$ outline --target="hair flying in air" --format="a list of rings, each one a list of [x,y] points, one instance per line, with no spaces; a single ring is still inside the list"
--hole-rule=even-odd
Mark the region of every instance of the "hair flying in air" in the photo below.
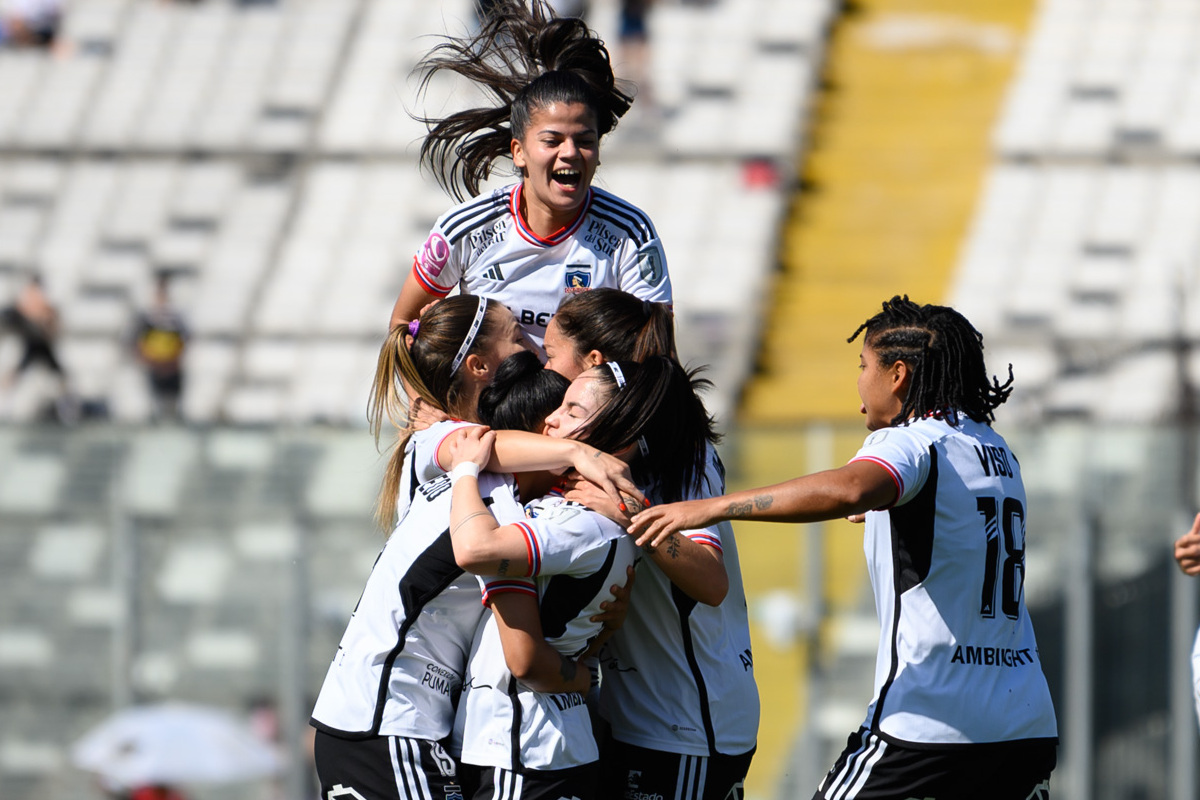
[[[957,424],[959,412],[974,421],[989,424],[994,420],[994,410],[1009,398],[1013,377],[1011,363],[1008,370],[1008,380],[1002,384],[994,377],[989,377],[984,362],[982,336],[961,313],[947,306],[920,305],[898,295],[882,304],[882,311],[859,326],[847,341],[852,342],[865,330],[864,343],[874,351],[885,368],[898,361],[906,362],[912,372],[908,391],[900,411],[891,421],[892,425],[905,424],[909,419],[931,413],[943,414],[951,424]]]
[[[495,100],[493,105],[462,110],[443,117],[420,118],[430,129],[421,145],[421,164],[430,169],[441,186],[460,200],[479,194],[480,184],[489,177],[495,160],[509,155],[512,139],[522,139],[533,112],[554,103],[581,103],[592,109],[600,138],[613,129],[632,103],[632,95],[618,85],[605,44],[579,18],[555,18],[543,1],[500,0],[490,12],[475,35],[462,38],[448,37],[417,64],[423,93],[436,73],[449,72],[469,79]]]

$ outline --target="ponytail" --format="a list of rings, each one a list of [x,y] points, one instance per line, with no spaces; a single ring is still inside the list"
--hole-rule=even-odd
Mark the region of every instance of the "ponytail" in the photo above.
[[[598,288],[566,298],[560,305],[554,318],[563,336],[570,341],[577,354],[582,355],[596,349],[606,360],[629,361],[643,361],[656,355],[677,359],[673,313],[669,305],[643,300],[619,289]]]
[[[415,430],[409,405],[410,396],[447,415],[474,418],[476,409],[464,407],[462,363],[468,355],[487,351],[492,348],[499,329],[496,319],[501,305],[476,296],[457,295],[431,306],[413,325],[393,327],[381,347],[368,403],[368,420],[378,448],[385,421],[399,431],[386,467],[376,506],[376,521],[385,529],[393,525],[407,444]]]

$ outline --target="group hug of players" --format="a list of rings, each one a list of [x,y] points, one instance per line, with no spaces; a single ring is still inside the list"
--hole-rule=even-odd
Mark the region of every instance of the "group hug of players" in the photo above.
[[[893,297],[849,338],[862,337],[859,391],[870,437],[845,467],[727,496],[714,426],[699,394],[706,382],[677,359],[666,256],[651,220],[639,208],[593,185],[601,139],[630,106],[601,41],[578,19],[553,19],[541,4],[510,0],[493,8],[476,34],[438,45],[423,63],[428,75],[453,71],[483,86],[496,103],[431,120],[422,160],[462,202],[440,218],[413,260],[379,357],[369,412],[376,436],[399,430],[380,493],[377,518],[390,532],[347,627],[311,715],[322,798],[530,800],[738,800],[755,749],[759,714],[745,596],[730,519],[805,521],[863,517],[865,548],[882,628],[874,699],[815,798],[1047,798],[1057,745],[1055,717],[1023,598],[1025,501],[1018,463],[989,422],[1012,388],[987,376],[979,333],[954,310]],[[993,648],[1032,654],[1018,663],[982,664],[953,658],[957,648]],[[496,160],[510,156],[519,178],[512,186],[480,193]]]

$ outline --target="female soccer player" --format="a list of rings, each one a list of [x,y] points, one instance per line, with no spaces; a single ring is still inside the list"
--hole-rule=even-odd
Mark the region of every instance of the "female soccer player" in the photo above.
[[[487,576],[485,598],[507,591],[537,593],[545,635],[563,655],[574,659],[585,652],[600,630],[587,617],[607,594],[605,588],[633,558],[636,550],[621,526],[583,506],[553,495],[525,506],[530,518],[509,526],[500,524],[488,513],[474,477],[487,458],[491,434],[484,434],[474,449],[469,438],[453,445],[455,481],[451,536],[459,565]],[[597,791],[595,765],[599,754],[583,694],[531,692],[513,673],[514,644],[499,610],[484,626],[469,662],[469,682],[460,711],[464,731],[463,762],[485,767],[478,800],[486,798],[610,797]],[[654,358],[642,364],[610,362],[580,375],[572,384],[561,407],[546,420],[547,435],[582,437],[606,450],[630,454],[635,474],[653,474],[670,492],[679,494],[701,478],[710,420],[695,392],[694,378],[670,359]]]
[[[599,143],[631,105],[632,98],[617,86],[606,48],[578,18],[551,18],[542,2],[504,1],[493,9],[477,35],[468,39],[451,39],[436,48],[422,64],[427,78],[444,70],[467,77],[497,101],[495,106],[465,110],[435,121],[422,146],[422,161],[457,199],[471,198],[442,215],[418,252],[392,312],[392,327],[408,322],[428,301],[445,296],[457,285],[463,293],[487,295],[509,306],[533,343],[540,349],[546,325],[563,297],[601,286],[618,287],[650,300],[671,302],[671,288],[662,246],[650,218],[637,207],[591,184],[599,162]],[[477,196],[496,159],[509,155],[520,174],[520,182]]]
[[[610,726],[610,740],[604,744],[601,797],[622,797],[627,790],[678,800],[722,800],[740,791],[756,745],[759,711],[744,591],[735,537],[728,522],[682,531],[651,551],[641,565],[624,625],[613,635],[602,653],[601,713]],[[546,334],[547,367],[573,378],[588,368],[614,360],[641,360],[655,355],[675,356],[673,317],[667,305],[646,302],[619,290],[599,289],[563,301]],[[724,491],[724,469],[713,446],[716,438],[709,429],[703,481],[680,494],[666,493],[651,474],[642,486],[653,503],[721,495]]]
[[[874,693],[865,720],[813,797],[823,800],[984,797],[1008,800],[1049,797],[1049,777],[1056,762],[1057,731],[1054,712],[1022,591],[1025,545],[1025,495],[1019,465],[1003,438],[991,428],[995,409],[1009,397],[1012,377],[1002,386],[985,371],[981,335],[953,308],[916,304],[897,295],[848,339],[864,333],[858,389],[870,435],[856,457],[844,467],[726,496],[652,508],[636,515],[630,530],[642,544],[662,541],[671,531],[732,519],[810,522],[866,513],[865,547],[881,628]]]

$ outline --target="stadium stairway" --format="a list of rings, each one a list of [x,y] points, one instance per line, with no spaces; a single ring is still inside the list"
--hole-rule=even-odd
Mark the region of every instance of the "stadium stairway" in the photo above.
[[[1035,0],[860,0],[846,3],[829,40],[822,85],[806,133],[798,183],[782,239],[769,319],[765,323],[757,373],[745,387],[731,488],[767,485],[815,469],[837,466],[853,455],[863,436],[854,381],[859,345],[845,345],[845,338],[887,298],[899,292],[925,302],[942,302],[990,160],[989,139]],[[766,619],[756,619],[755,669],[761,686],[787,695],[764,699],[758,752],[747,790],[762,792],[764,778],[780,796],[807,796],[860,720],[870,689],[877,630],[862,562],[860,529],[846,522],[833,522],[806,536],[806,526],[739,524],[743,572],[757,597],[778,588],[798,602],[801,633],[786,647],[770,641]],[[806,683],[788,675],[808,675]]]
[[[812,121],[809,146],[784,236],[772,310],[760,355],[761,373],[747,386],[742,417],[749,424],[855,418],[859,406],[852,379],[858,348],[844,345],[844,339],[887,298],[898,292],[926,302],[942,302],[990,158],[989,135],[1019,50],[1019,42],[1032,10],[1033,0],[982,0],[967,4],[946,0],[863,0],[851,4],[832,34],[823,88]]]

